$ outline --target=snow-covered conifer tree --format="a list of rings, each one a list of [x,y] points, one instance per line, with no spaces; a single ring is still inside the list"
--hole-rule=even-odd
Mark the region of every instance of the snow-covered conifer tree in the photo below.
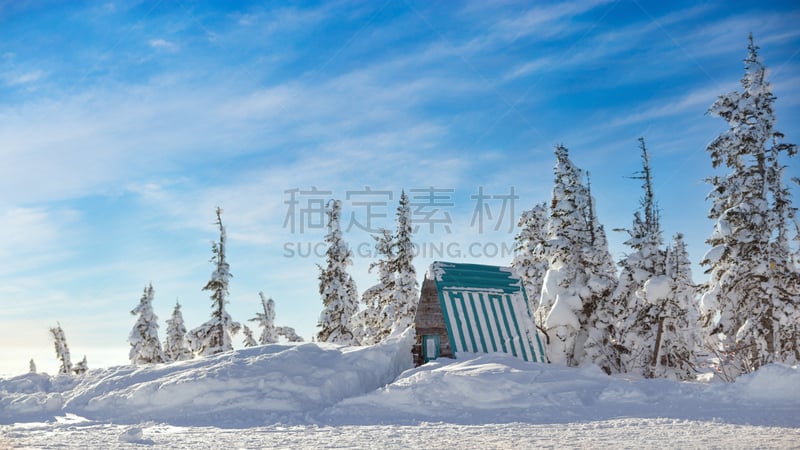
[[[212,306],[212,315],[210,320],[190,332],[188,336],[190,346],[195,353],[201,355],[212,355],[232,350],[232,335],[237,333],[241,327],[239,323],[232,320],[225,307],[227,300],[229,281],[232,276],[229,271],[229,265],[226,259],[226,231],[221,219],[222,210],[218,207],[216,211],[217,223],[220,233],[219,242],[212,243],[212,249],[213,255],[210,261],[215,264],[215,269],[212,273],[211,278],[203,289],[211,292]]]
[[[129,359],[132,364],[149,364],[162,363],[166,361],[158,335],[158,319],[152,308],[152,302],[154,298],[154,290],[152,284],[145,286],[144,291],[139,303],[131,312],[132,315],[138,315],[137,320],[129,335],[129,342],[131,346],[129,354]]]
[[[624,243],[633,250],[618,263],[622,268],[617,288],[608,304],[611,311],[609,315],[613,321],[610,325],[610,355],[619,356],[619,362],[612,359],[602,366],[607,372],[620,372],[646,374],[651,365],[659,320],[659,309],[651,302],[642,301],[638,293],[649,279],[665,275],[665,252],[661,248],[663,241],[658,208],[654,197],[652,170],[650,164],[650,156],[643,138],[639,138],[642,161],[642,170],[630,178],[641,180],[644,194],[640,201],[640,208],[634,212],[634,219],[631,228],[620,230],[627,232],[630,238]]]
[[[547,230],[547,240],[544,251],[548,262],[548,268],[544,278],[540,303],[540,307],[549,310],[545,325],[549,342],[549,357],[552,362],[570,365],[578,365],[584,358],[584,344],[587,337],[587,317],[584,311],[584,300],[582,296],[587,296],[589,292],[587,288],[591,275],[585,271],[584,248],[591,240],[590,225],[586,215],[589,208],[587,191],[582,182],[582,171],[573,164],[569,157],[567,148],[559,144],[555,150],[556,159],[554,187]]]
[[[377,241],[375,247],[378,254],[378,260],[370,265],[369,270],[377,269],[379,282],[366,290],[362,295],[362,302],[365,307],[357,315],[354,320],[354,330],[358,335],[358,342],[363,345],[371,345],[379,342],[391,333],[394,311],[395,274],[391,269],[391,261],[395,258],[394,251],[395,244],[393,234],[388,230],[382,229],[380,235],[372,237]]]
[[[36,372],[37,374],[37,369],[34,359],[30,359],[29,366],[29,373],[35,374]]]
[[[290,342],[304,342],[303,338],[297,334],[294,328],[286,326],[280,326],[276,328],[277,334],[286,338]]]
[[[545,247],[547,235],[547,227],[548,215],[546,203],[536,204],[531,210],[523,211],[518,222],[519,232],[515,237],[515,254],[511,265],[523,281],[528,299],[530,310],[536,320],[537,325],[543,325],[550,310],[539,306],[543,281],[547,268],[547,260],[545,256]]]
[[[243,343],[244,347],[254,347],[260,344],[255,340],[252,332],[246,324],[242,326],[244,337]]]
[[[365,291],[361,297],[366,308],[357,314],[355,321],[359,326],[360,343],[367,345],[378,343],[393,333],[402,332],[413,324],[419,299],[419,288],[413,263],[414,251],[412,239],[411,214],[408,197],[404,191],[401,194],[397,211],[397,229],[393,236],[389,230],[381,230],[380,236],[374,236],[379,257],[378,261],[370,265],[370,270],[378,268],[379,282]]]
[[[394,304],[392,332],[402,332],[413,324],[419,299],[419,287],[413,262],[414,252],[412,239],[411,212],[407,195],[402,190],[397,211],[397,230],[395,236],[394,257],[390,261],[389,269],[394,273]]]
[[[186,341],[186,332],[187,332],[181,310],[181,306],[176,299],[176,304],[173,310],[172,316],[167,321],[166,339],[164,345],[164,353],[167,361],[179,361],[191,359],[193,355]]]
[[[720,96],[709,109],[709,114],[720,117],[728,122],[729,128],[707,146],[714,168],[725,167],[729,173],[708,178],[712,188],[708,197],[713,202],[708,217],[715,221],[714,231],[707,242],[711,247],[701,263],[709,267],[710,281],[702,297],[702,305],[713,350],[719,359],[719,375],[729,380],[774,361],[797,361],[800,357],[797,310],[800,303],[800,275],[797,267],[791,260],[788,235],[795,212],[789,201],[788,191],[782,179],[783,168],[779,159],[796,155],[798,146],[779,142],[784,136],[775,129],[774,96],[766,79],[766,69],[760,59],[751,34],[741,90]]]
[[[83,359],[78,363],[74,366],[73,371],[75,375],[80,375],[86,373],[88,370],[88,366],[87,357],[84,355]]]
[[[275,301],[271,298],[267,299],[263,293],[264,292],[259,292],[263,312],[257,312],[255,317],[249,320],[257,323],[257,325],[261,328],[261,332],[258,343],[262,345],[276,343],[278,342],[278,333],[275,324]]]
[[[57,357],[61,362],[61,365],[59,371],[60,374],[72,374],[72,366],[70,353],[63,330],[59,323],[56,327],[50,329],[52,336],[53,334],[55,350]]]
[[[354,334],[350,328],[352,319],[358,310],[358,292],[354,281],[347,271],[347,266],[352,265],[352,254],[342,237],[340,220],[341,212],[341,201],[335,199],[329,203],[328,218],[328,232],[325,239],[329,246],[326,252],[326,267],[318,266],[320,270],[319,281],[319,290],[323,303],[323,308],[317,325],[320,329],[316,337],[319,342],[327,342],[351,345],[355,343]]]

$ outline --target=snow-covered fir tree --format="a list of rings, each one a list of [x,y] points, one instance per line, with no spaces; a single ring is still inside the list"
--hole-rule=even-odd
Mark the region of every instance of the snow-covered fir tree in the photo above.
[[[730,128],[712,141],[707,148],[714,168],[727,168],[727,174],[712,176],[706,180],[713,186],[708,198],[713,202],[708,217],[715,221],[714,230],[707,242],[711,247],[701,262],[707,266],[710,279],[702,298],[704,321],[710,336],[711,349],[718,357],[718,373],[724,379],[730,380],[743,373],[751,372],[770,362],[796,362],[800,357],[797,310],[800,306],[800,278],[796,264],[792,261],[789,234],[793,230],[797,235],[795,212],[782,177],[783,168],[781,159],[797,155],[797,145],[780,142],[784,135],[775,129],[774,96],[766,77],[766,69],[759,56],[751,34],[741,90],[720,96],[709,109],[709,114],[723,118]]]
[[[264,293],[259,291],[259,295],[263,312],[257,312],[255,317],[248,320],[256,323],[262,330],[257,343],[263,345],[275,343],[279,342],[281,336],[290,342],[303,342],[303,338],[298,335],[294,328],[286,326],[276,326],[275,323],[276,316],[274,299],[265,297]]]
[[[303,338],[297,334],[295,329],[291,327],[285,326],[280,326],[276,328],[278,336],[282,336],[290,342],[304,342]]]
[[[543,325],[549,312],[548,308],[540,307],[539,302],[541,298],[542,283],[547,269],[547,260],[545,256],[545,247],[547,236],[547,227],[548,215],[547,206],[545,202],[536,205],[531,209],[522,212],[518,224],[520,231],[515,237],[515,253],[511,265],[523,281],[528,299],[529,308],[535,319],[537,325]]]
[[[186,338],[186,332],[187,332],[181,310],[181,304],[176,300],[176,304],[173,310],[171,318],[166,321],[167,323],[166,337],[163,348],[167,361],[179,361],[191,359],[193,355],[188,345]]]
[[[129,335],[129,342],[131,346],[129,353],[129,359],[132,364],[152,364],[165,362],[166,360],[158,335],[158,319],[153,311],[152,304],[154,297],[154,290],[152,284],[144,287],[144,291],[139,303],[131,312],[132,315],[139,315]]]
[[[582,362],[585,354],[584,347],[589,334],[588,321],[592,306],[585,303],[594,301],[595,290],[591,285],[597,274],[591,272],[597,266],[587,265],[586,254],[600,249],[587,250],[598,243],[602,244],[602,238],[593,243],[592,234],[601,228],[593,220],[589,193],[583,183],[582,171],[573,164],[569,157],[567,148],[559,144],[555,150],[556,159],[554,187],[547,230],[545,250],[548,266],[543,282],[540,306],[549,310],[545,324],[549,342],[549,355],[552,362],[576,366]]]
[[[37,369],[34,359],[30,359],[29,364],[29,373],[35,374],[36,372],[37,374]]]
[[[249,347],[254,347],[259,345],[255,339],[251,330],[247,325],[242,325],[243,335],[244,333],[243,343],[244,347],[248,348]]]
[[[57,327],[50,328],[50,331],[53,336],[56,355],[61,363],[59,371],[59,374],[72,374],[72,366],[70,353],[62,327],[58,323]]]
[[[587,288],[583,299],[584,313],[587,317],[585,350],[587,359],[603,368],[609,365],[609,361],[615,361],[618,354],[617,349],[610,340],[617,319],[620,315],[619,306],[612,303],[612,295],[618,283],[615,264],[608,248],[607,236],[604,228],[597,218],[593,197],[591,193],[591,183],[587,172],[587,190],[589,242],[584,247],[583,257],[584,263],[584,269],[588,276]]]
[[[620,357],[619,361],[611,359],[601,366],[608,372],[621,372],[645,375],[651,366],[659,321],[659,309],[654,303],[642,301],[638,293],[649,279],[665,275],[665,253],[662,248],[663,238],[657,204],[655,200],[652,171],[649,154],[643,138],[639,138],[642,163],[642,170],[630,178],[642,181],[643,196],[640,200],[639,209],[635,211],[631,228],[619,230],[627,232],[629,239],[623,243],[632,250],[618,263],[622,267],[617,288],[608,303],[609,315],[613,322],[609,324],[611,333],[610,346],[606,349],[612,357]]]
[[[79,362],[73,367],[73,371],[75,375],[80,375],[86,373],[88,370],[88,366],[87,357],[84,355],[83,359]]]
[[[390,261],[389,270],[394,273],[394,290],[393,297],[394,305],[393,310],[392,333],[404,331],[413,324],[419,299],[419,287],[413,262],[414,252],[412,239],[411,212],[407,194],[402,190],[397,211],[397,229],[395,235],[394,257]]]
[[[347,271],[347,267],[352,264],[352,253],[342,237],[340,220],[341,212],[341,201],[333,200],[329,203],[328,216],[328,233],[324,240],[329,245],[326,254],[326,267],[318,266],[320,270],[319,281],[319,291],[322,298],[323,308],[317,325],[320,329],[317,335],[317,341],[351,345],[355,343],[354,333],[351,329],[351,320],[358,310],[358,292],[354,281]]]
[[[259,292],[259,295],[263,312],[257,312],[255,317],[248,320],[256,323],[261,329],[261,333],[258,342],[261,345],[277,343],[279,338],[278,331],[275,325],[275,304],[272,298],[267,299],[263,292]]]
[[[690,380],[695,379],[698,371],[697,352],[701,344],[697,290],[692,279],[691,266],[683,235],[678,232],[666,252],[666,275],[652,277],[644,284],[639,295],[642,300],[652,305],[657,312],[657,326],[650,364],[645,373],[647,377],[658,377],[676,380]]]
[[[229,270],[229,265],[226,259],[226,231],[221,219],[222,209],[216,208],[217,223],[220,233],[219,242],[212,243],[212,249],[213,255],[210,261],[216,265],[210,279],[203,289],[211,292],[212,306],[212,314],[210,320],[189,332],[188,338],[190,346],[197,355],[212,355],[232,350],[232,335],[238,333],[241,327],[239,323],[232,320],[225,307],[227,300],[229,281],[232,276]]]
[[[394,251],[395,241],[391,231],[382,228],[380,235],[372,237],[376,240],[375,248],[378,255],[378,260],[370,264],[369,271],[377,269],[379,281],[365,291],[362,295],[362,301],[364,308],[355,315],[353,329],[357,336],[357,341],[363,345],[371,345],[379,342],[391,333],[394,311],[395,273],[391,271],[391,262],[395,257]]]
[[[412,239],[411,212],[407,194],[402,190],[396,216],[397,228],[394,234],[384,228],[379,236],[373,236],[376,241],[376,250],[380,259],[370,265],[370,271],[377,268],[379,282],[365,291],[361,297],[365,308],[357,314],[354,321],[360,343],[366,345],[378,343],[394,333],[402,332],[413,324],[419,299],[419,288],[413,263],[414,251]]]

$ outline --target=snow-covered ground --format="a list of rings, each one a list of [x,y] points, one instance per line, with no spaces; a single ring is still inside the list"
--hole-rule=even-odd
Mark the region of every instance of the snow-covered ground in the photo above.
[[[411,369],[409,336],[378,346],[349,348],[323,344],[273,345],[247,349],[214,357],[152,367],[124,366],[94,370],[80,377],[51,377],[37,373],[0,380],[0,448],[132,448],[148,445],[170,448],[455,448],[610,447],[662,448],[667,447],[780,448],[797,447],[800,437],[800,368],[772,365],[729,384],[680,383],[663,380],[631,380],[609,377],[592,367],[578,369],[524,362],[505,355],[461,355],[459,360],[442,360]]]

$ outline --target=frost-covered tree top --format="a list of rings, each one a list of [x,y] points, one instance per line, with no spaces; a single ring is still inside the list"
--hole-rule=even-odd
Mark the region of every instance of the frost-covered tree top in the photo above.
[[[216,224],[218,225],[220,234],[218,242],[212,242],[212,251],[213,255],[210,261],[215,264],[215,269],[212,273],[211,278],[203,289],[212,292],[212,298],[216,305],[223,304],[228,293],[229,282],[232,277],[229,265],[226,258],[226,247],[227,243],[226,230],[222,222],[221,217],[222,212],[221,208],[217,207],[216,212],[217,219]]]
[[[587,209],[587,197],[585,188],[582,182],[584,173],[570,160],[567,148],[562,145],[557,145],[555,151],[557,162],[554,170],[555,177],[550,210],[550,220],[548,224],[548,237],[549,241],[567,239],[570,243],[554,242],[547,243],[550,249],[562,247],[577,243],[586,241],[589,231],[585,213]],[[560,258],[570,258],[571,254],[560,255]]]
[[[715,139],[708,147],[714,168],[723,165],[732,168],[742,168],[749,164],[747,160],[763,158],[767,151],[767,144],[773,144],[781,151],[794,155],[797,150],[796,144],[785,144],[777,142],[785,136],[775,129],[775,117],[773,105],[776,98],[772,93],[770,84],[766,79],[766,69],[758,54],[759,47],[755,45],[751,34],[749,38],[748,55],[744,61],[745,73],[741,81],[743,91],[735,91],[721,96],[713,103],[708,112],[712,115],[721,117],[729,123],[730,128]]]
[[[158,335],[158,319],[153,310],[152,306],[152,302],[154,298],[154,290],[152,284],[145,286],[144,291],[139,303],[131,312],[132,315],[138,316],[129,336],[129,342],[131,346],[129,354],[129,358],[132,364],[146,364],[163,363],[166,359],[161,346]]]
[[[640,137],[639,139],[642,161],[642,170],[630,177],[642,181],[643,196],[640,200],[640,209],[634,213],[634,220],[631,229],[626,230],[630,236],[630,239],[624,243],[637,251],[646,247],[655,248],[663,244],[663,240],[658,209],[654,194],[652,170],[650,164],[650,155],[645,144],[644,138]]]

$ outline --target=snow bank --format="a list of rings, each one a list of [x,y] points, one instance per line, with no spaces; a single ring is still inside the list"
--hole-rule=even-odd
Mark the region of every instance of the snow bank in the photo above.
[[[607,376],[598,367],[571,368],[553,364],[527,363],[503,354],[471,355],[465,360],[439,360],[406,372],[395,382],[367,395],[344,400],[326,411],[319,419],[330,424],[374,425],[387,424],[413,424],[423,422],[443,422],[471,425],[491,423],[561,423],[617,419],[626,417],[707,420],[744,424],[800,426],[800,398],[788,396],[779,404],[772,400],[771,389],[763,390],[763,384],[774,383],[776,392],[791,385],[798,386],[799,369],[780,366],[765,369],[735,384],[682,383],[666,380],[629,380]]]
[[[558,424],[612,420],[624,418],[693,420],[745,425],[800,427],[800,368],[772,364],[733,383],[682,383],[666,380],[630,380],[607,376],[595,367],[570,368],[554,364],[529,363],[505,354],[460,354],[458,360],[442,359],[411,369],[412,334],[408,333],[385,343],[369,347],[344,347],[324,344],[274,345],[252,348],[213,357],[150,367],[125,366],[91,371],[82,377],[50,377],[34,374],[0,381],[0,424],[61,420],[74,414],[93,423],[127,425],[125,429],[114,429],[121,443],[146,443],[148,435],[129,425],[160,423],[182,426],[240,428],[292,425],[317,427],[321,425],[414,425],[430,422],[466,425],[515,423]]]
[[[75,385],[58,386],[41,381],[41,375],[29,375],[10,380],[0,380],[0,423],[36,420],[51,420],[54,416],[72,413],[93,420],[110,420],[120,423],[135,423],[143,421],[156,421],[178,425],[252,426],[273,423],[305,422],[308,414],[319,411],[344,399],[372,391],[392,381],[403,371],[412,366],[411,355],[412,335],[407,333],[398,338],[373,347],[344,347],[327,344],[273,345],[251,348],[207,358],[156,366],[122,366],[89,372],[85,376],[74,378]],[[25,382],[29,378],[39,380],[36,388]]]

